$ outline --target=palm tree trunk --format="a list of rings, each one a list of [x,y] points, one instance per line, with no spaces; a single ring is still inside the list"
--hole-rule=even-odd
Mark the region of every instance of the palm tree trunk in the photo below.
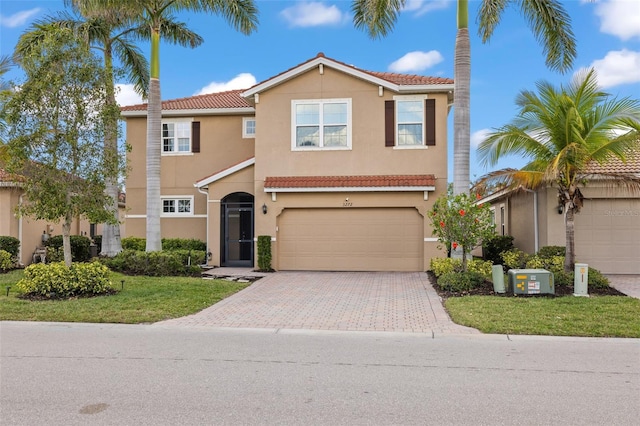
[[[575,261],[575,244],[574,221],[574,215],[575,217],[574,209],[570,207],[571,203],[567,202],[564,207],[566,212],[565,219],[566,245],[565,254],[565,258],[564,267],[565,271],[570,272],[574,269]]]
[[[454,178],[453,185],[454,195],[469,192],[470,180],[470,80],[471,67],[470,40],[468,29],[468,0],[458,0],[458,29],[456,37],[454,60]]]
[[[147,136],[146,157],[147,189],[146,194],[147,198],[146,231],[146,252],[162,250],[160,217],[161,203],[161,192],[160,188],[161,174],[160,164],[161,156],[161,102],[159,72],[159,31],[153,29],[151,39],[151,66],[147,118]]]
[[[119,189],[117,181],[118,174],[117,161],[118,157],[117,136],[117,120],[108,118],[109,122],[106,124],[104,148],[105,152],[106,164],[110,172],[105,180],[106,188],[106,193],[109,197],[109,204],[107,208],[117,221],[118,213]],[[112,224],[106,223],[103,225],[101,254],[105,256],[112,257],[116,255],[122,251],[120,228],[119,223]],[[112,52],[110,44],[105,44],[105,68],[109,76],[107,84],[107,90],[108,102],[113,108],[117,108],[113,76]]]

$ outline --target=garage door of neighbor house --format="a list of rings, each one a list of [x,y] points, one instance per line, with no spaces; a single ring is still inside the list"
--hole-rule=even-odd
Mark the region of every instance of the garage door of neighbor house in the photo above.
[[[593,200],[587,199],[580,213],[575,216],[576,261],[585,263],[605,273],[620,274],[640,274],[640,200],[627,199]]]
[[[286,209],[280,217],[278,225],[278,250],[279,270],[327,270],[350,271],[423,271],[423,218],[415,208],[345,208],[343,209]]]

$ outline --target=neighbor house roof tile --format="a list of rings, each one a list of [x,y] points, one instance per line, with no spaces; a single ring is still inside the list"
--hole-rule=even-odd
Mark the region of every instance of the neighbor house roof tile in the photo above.
[[[265,189],[292,188],[319,188],[364,187],[422,187],[435,185],[435,175],[372,175],[370,176],[308,176],[286,177],[266,177],[264,185]]]
[[[616,157],[603,164],[599,164],[595,162],[591,163],[587,171],[590,174],[614,173],[631,174],[636,174],[640,175],[640,149],[635,152],[631,152],[626,155],[626,161],[624,162]]]
[[[252,107],[240,94],[244,90],[231,90],[229,91],[214,93],[163,101],[162,106],[162,111],[173,110],[215,109],[235,109],[248,108]],[[121,111],[146,111],[148,103],[121,107]]]

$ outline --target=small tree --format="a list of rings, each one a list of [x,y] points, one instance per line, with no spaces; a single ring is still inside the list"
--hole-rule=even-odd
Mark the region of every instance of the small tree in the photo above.
[[[475,204],[475,198],[465,193],[454,195],[450,187],[447,195],[441,197],[436,200],[429,215],[432,225],[433,235],[437,236],[438,240],[448,247],[453,247],[454,250],[460,247],[462,251],[462,270],[467,271],[467,254],[481,244],[483,240],[491,238],[495,233],[495,228],[491,216],[491,212],[487,204]]]
[[[90,52],[88,46],[77,39],[70,30],[59,29],[50,33],[27,55],[21,57],[19,63],[26,75],[26,79],[12,95],[2,110],[8,129],[8,156],[7,167],[9,171],[23,176],[23,186],[28,202],[20,206],[20,213],[36,219],[62,223],[64,257],[66,265],[71,266],[70,230],[72,220],[84,216],[95,223],[106,222],[114,223],[118,220],[107,208],[109,199],[105,192],[105,176],[115,176],[119,166],[117,157],[106,155],[102,143],[105,132],[104,124],[118,114],[118,110],[109,105],[105,89],[107,76],[99,61]]]

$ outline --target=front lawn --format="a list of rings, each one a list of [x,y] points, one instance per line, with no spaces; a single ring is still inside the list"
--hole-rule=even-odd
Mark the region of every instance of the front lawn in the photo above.
[[[467,296],[463,297],[451,297],[446,300],[445,306],[454,322],[477,329],[484,333],[603,337],[623,337],[640,338],[640,299],[617,296],[593,296],[588,298],[571,296],[555,297]]]
[[[17,270],[4,274],[0,274],[0,320],[70,322],[107,323],[150,323],[193,314],[221,300],[246,287],[248,283],[240,283],[223,280],[205,280],[200,278],[182,277],[163,277],[129,276],[113,273],[111,279],[114,288],[119,291],[116,295],[60,300],[34,301],[19,299],[14,284],[22,277],[23,271]],[[6,286],[12,286],[7,297]]]

